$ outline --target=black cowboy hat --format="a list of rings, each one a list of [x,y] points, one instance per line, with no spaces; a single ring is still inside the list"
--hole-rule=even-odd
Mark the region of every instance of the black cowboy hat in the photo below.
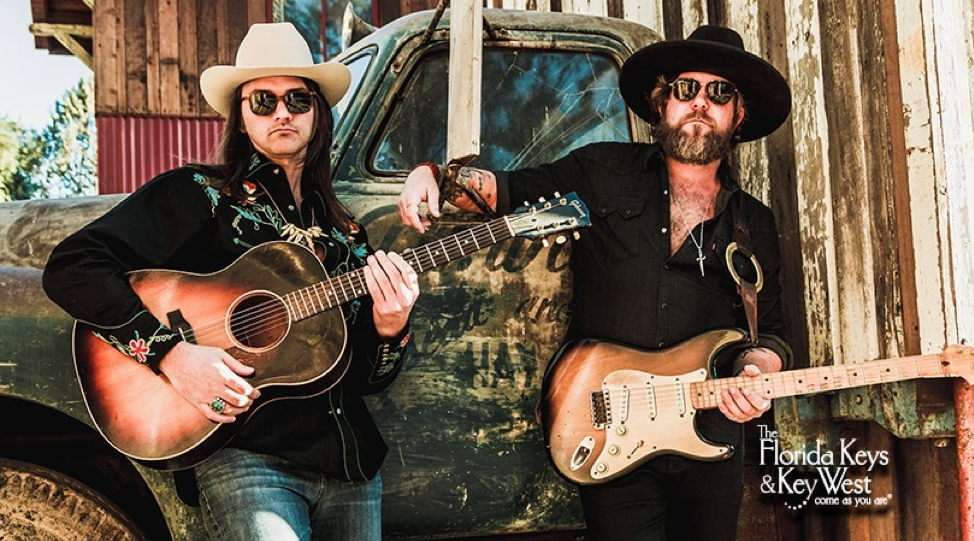
[[[637,50],[625,63],[620,73],[620,91],[627,105],[640,117],[653,125],[660,121],[659,113],[650,106],[648,98],[660,75],[669,81],[684,72],[699,71],[721,76],[737,85],[747,104],[747,117],[739,131],[741,141],[752,141],[770,134],[782,124],[791,111],[791,94],[786,80],[770,63],[745,50],[741,36],[733,30],[719,26],[705,25],[699,27],[684,40],[661,41]]]

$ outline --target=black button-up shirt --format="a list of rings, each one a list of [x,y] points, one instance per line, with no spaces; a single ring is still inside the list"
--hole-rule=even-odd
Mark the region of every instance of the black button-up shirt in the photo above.
[[[732,240],[733,209],[741,202],[750,231],[752,250],[764,270],[765,284],[759,295],[759,345],[776,351],[787,368],[791,360],[790,350],[781,338],[783,319],[780,303],[780,255],[777,232],[771,209],[741,190],[724,171],[721,175],[722,184],[714,217],[703,224],[703,240],[705,276],[701,276],[697,249],[689,237],[672,257],[670,243],[670,197],[665,159],[658,146],[632,143],[598,143],[577,149],[558,161],[534,168],[498,173],[498,213],[506,214],[525,200],[532,201],[558,193],[577,192],[592,213],[592,227],[581,231],[581,238],[573,243],[570,267],[574,275],[570,323],[565,340],[588,338],[616,341],[643,348],[667,347],[711,329],[727,327],[748,328],[737,287],[725,265],[725,250]],[[701,225],[695,224],[692,230],[699,241]]]
[[[283,170],[260,154],[253,154],[244,184],[252,196],[241,202],[215,187],[212,179],[198,169],[184,167],[163,174],[146,184],[103,216],[63,241],[53,252],[44,274],[44,286],[49,296],[72,316],[102,329],[101,337],[137,361],[156,368],[159,361],[181,338],[147,311],[128,283],[125,273],[140,269],[158,268],[210,274],[226,267],[252,247],[271,241],[281,241],[288,222],[304,230],[318,225],[325,235],[313,241],[324,254],[323,265],[332,278],[365,265],[371,251],[365,231],[358,223],[345,235],[328,223],[322,194],[307,174],[303,180],[303,201],[298,209]],[[375,476],[387,450],[361,395],[378,392],[390,385],[402,367],[409,334],[383,341],[374,327],[371,296],[366,296],[342,306],[353,355],[348,374],[329,392],[304,400],[281,400],[266,404],[257,411],[229,445],[284,457],[339,479],[364,480]]]

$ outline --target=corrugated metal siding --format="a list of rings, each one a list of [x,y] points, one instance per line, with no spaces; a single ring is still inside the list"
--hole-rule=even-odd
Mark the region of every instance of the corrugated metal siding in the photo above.
[[[194,161],[208,161],[217,145],[223,128],[223,120],[174,117],[159,117],[99,114],[96,118],[98,137],[98,185],[100,194],[130,193],[158,174]]]

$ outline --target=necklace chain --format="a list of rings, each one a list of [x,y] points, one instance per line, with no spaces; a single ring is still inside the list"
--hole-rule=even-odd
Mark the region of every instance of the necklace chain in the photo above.
[[[703,250],[704,234],[704,224],[709,213],[710,207],[713,204],[714,198],[709,201],[704,213],[703,219],[700,223],[700,240],[698,242],[686,218],[683,206],[674,195],[673,201],[679,209],[680,217],[687,229],[688,234],[693,244],[697,250],[697,256],[696,260],[699,265],[701,276],[705,276],[704,260],[707,260]]]

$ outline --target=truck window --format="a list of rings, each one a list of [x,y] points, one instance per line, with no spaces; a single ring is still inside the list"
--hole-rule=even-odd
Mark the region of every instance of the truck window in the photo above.
[[[513,169],[554,161],[576,148],[598,141],[631,141],[625,106],[618,92],[618,65],[610,56],[588,52],[490,47],[484,49],[481,124],[481,156],[471,165],[489,169]],[[440,50],[426,56],[412,72],[374,151],[372,162],[375,170],[381,174],[409,171],[416,163],[433,160],[442,163],[446,154],[447,90],[448,51]]]
[[[366,52],[343,62],[351,73],[351,79],[349,88],[344,97],[336,104],[332,108],[334,127],[336,131],[349,106],[355,98],[374,55],[372,49]]]

